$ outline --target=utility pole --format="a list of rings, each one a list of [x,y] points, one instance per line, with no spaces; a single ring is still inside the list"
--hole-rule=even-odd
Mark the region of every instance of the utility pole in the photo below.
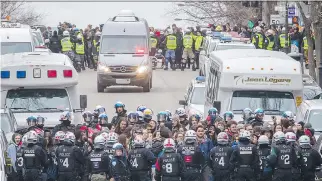
[[[285,1],[285,26],[284,24],[285,28],[285,35],[286,35],[285,39],[289,40],[287,41],[285,41],[285,45],[284,50],[285,48],[285,53],[289,53],[290,51],[289,52],[290,47],[289,46],[290,42],[288,41],[290,41],[289,37],[289,33],[288,20],[288,1]]]

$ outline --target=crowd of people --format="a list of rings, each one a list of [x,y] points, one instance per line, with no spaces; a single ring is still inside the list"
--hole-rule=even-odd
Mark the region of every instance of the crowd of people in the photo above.
[[[234,120],[234,113],[229,111],[221,115],[216,108],[209,109],[208,115],[204,120],[199,113],[188,116],[184,108],[179,108],[172,114],[169,110],[161,111],[154,115],[153,111],[145,106],[139,106],[135,112],[128,112],[123,102],[117,102],[114,106],[116,114],[110,122],[103,106],[97,106],[93,112],[87,111],[83,113],[84,125],[72,125],[72,113],[64,112],[60,118],[61,124],[56,125],[51,131],[44,127],[44,118],[33,116],[27,118],[27,122],[30,126],[24,135],[14,134],[8,149],[8,155],[11,159],[13,170],[9,180],[26,181],[36,180],[65,181],[70,180],[83,181],[88,180],[97,181],[112,180],[119,181],[176,180],[194,181],[198,180],[213,181],[279,181],[283,180],[304,181],[313,181],[321,165],[321,157],[318,151],[311,147],[316,143],[314,136],[314,130],[310,124],[301,122],[295,123],[293,113],[289,111],[284,112],[279,120],[274,117],[271,121],[264,121],[265,111],[259,108],[254,111],[248,108],[243,110],[243,120]]]

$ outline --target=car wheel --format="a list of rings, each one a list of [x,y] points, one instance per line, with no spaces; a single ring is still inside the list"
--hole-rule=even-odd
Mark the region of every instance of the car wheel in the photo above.
[[[151,79],[150,79],[147,84],[143,86],[143,92],[150,92],[151,86]]]
[[[102,85],[97,82],[97,92],[104,92],[105,86]]]

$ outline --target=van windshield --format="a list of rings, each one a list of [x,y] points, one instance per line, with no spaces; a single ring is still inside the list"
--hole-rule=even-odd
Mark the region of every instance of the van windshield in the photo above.
[[[142,51],[146,52],[147,40],[147,38],[143,36],[133,36],[115,35],[109,36],[111,35],[104,35],[102,39],[102,45],[100,50],[102,54],[128,54],[143,53],[140,51]]]
[[[9,90],[7,94],[6,105],[14,112],[30,112],[34,111],[41,112],[60,112],[65,111],[70,109],[69,97],[65,89],[16,89],[14,90]]]
[[[292,93],[288,92],[266,91],[235,91],[233,94],[231,105],[231,110],[233,110],[233,112],[238,114],[242,112],[243,109],[248,108],[254,110],[258,108],[261,108],[265,110],[265,114],[270,115],[274,115],[279,114],[286,111],[292,111],[294,114],[296,111],[296,107],[294,98]]]
[[[1,55],[14,53],[31,52],[32,52],[32,47],[30,42],[1,42]]]

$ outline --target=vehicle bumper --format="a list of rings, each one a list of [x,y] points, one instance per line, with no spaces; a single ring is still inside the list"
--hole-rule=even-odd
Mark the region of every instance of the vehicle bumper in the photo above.
[[[147,85],[152,75],[152,72],[142,73],[141,74],[137,73],[104,73],[98,72],[97,75],[97,80],[99,84],[106,86],[120,85],[125,86],[123,85],[134,86],[142,86]],[[127,79],[131,81],[128,83],[121,83],[116,80],[120,80],[121,79]]]

